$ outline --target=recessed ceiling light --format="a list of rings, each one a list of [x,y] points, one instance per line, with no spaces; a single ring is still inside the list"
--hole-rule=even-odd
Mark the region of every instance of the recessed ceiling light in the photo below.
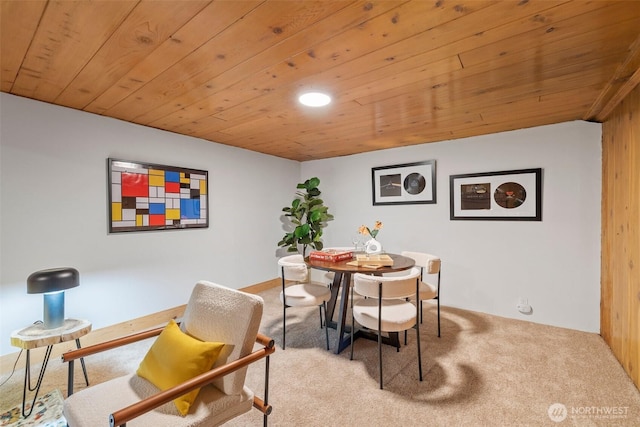
[[[298,97],[300,103],[306,106],[315,107],[320,107],[328,105],[331,101],[331,97],[325,93],[315,92],[309,92],[301,95]]]

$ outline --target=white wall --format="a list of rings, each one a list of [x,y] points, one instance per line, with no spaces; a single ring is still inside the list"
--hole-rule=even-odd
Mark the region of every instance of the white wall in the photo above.
[[[51,105],[0,93],[0,355],[18,351],[8,343],[10,333],[42,318],[42,295],[26,295],[26,279],[33,271],[69,265],[80,271],[81,286],[66,292],[66,315],[70,317],[91,319],[95,329],[186,303],[192,287],[197,280],[205,279],[238,288],[277,277],[276,256],[277,243],[284,234],[279,216],[282,207],[290,204],[300,175],[299,163]],[[208,170],[210,197],[210,226],[206,229],[107,234],[107,161],[108,157]]]
[[[387,251],[415,250],[439,254],[443,259],[442,304],[592,332],[599,332],[600,256],[601,129],[599,124],[576,122],[439,143],[434,143],[318,161],[298,163],[0,93],[0,355],[17,351],[9,345],[9,333],[42,318],[42,297],[26,294],[26,277],[36,270],[68,265],[80,269],[81,286],[67,292],[67,316],[90,319],[96,329],[185,303],[193,283],[203,278],[237,288],[276,278],[276,244],[283,235],[280,210],[292,200],[296,183],[312,176],[321,177],[322,196],[335,218],[325,231],[325,245],[348,246],[359,225],[381,220],[385,225],[379,236]],[[107,235],[107,157],[209,170],[211,226],[207,229],[151,232]],[[543,167],[543,222],[449,221],[449,174]],[[437,161],[437,205],[371,206],[371,167],[435,159]],[[528,317],[515,311],[518,297],[527,297],[534,310]]]
[[[599,333],[600,271],[601,125],[584,122],[571,122],[561,124],[451,141],[422,145],[302,163],[302,177],[319,176],[323,199],[336,218],[325,231],[325,244],[332,246],[351,246],[351,237],[361,224],[372,226],[376,219],[385,224],[378,237],[387,252],[407,250],[433,253],[442,256],[442,304],[508,317]],[[543,222],[515,221],[450,221],[449,216],[449,175],[520,169],[543,168]],[[371,167],[430,160],[437,160],[437,205],[421,205],[372,206]],[[515,310],[519,297],[526,297],[533,308],[533,314],[524,315]]]

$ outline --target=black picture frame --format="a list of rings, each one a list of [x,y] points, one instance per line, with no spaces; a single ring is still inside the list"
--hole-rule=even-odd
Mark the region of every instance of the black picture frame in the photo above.
[[[373,205],[436,204],[436,160],[431,160],[372,168],[372,195]]]
[[[450,220],[479,220],[542,221],[542,168],[533,168],[531,169],[510,170],[504,171],[450,175]]]
[[[141,162],[107,158],[108,186],[108,233],[205,228],[209,227],[209,193],[208,172],[203,170]]]

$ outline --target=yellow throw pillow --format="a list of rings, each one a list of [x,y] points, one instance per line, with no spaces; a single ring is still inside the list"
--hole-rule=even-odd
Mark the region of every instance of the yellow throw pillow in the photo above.
[[[201,341],[182,332],[174,320],[171,320],[152,345],[138,368],[137,375],[148,380],[157,387],[164,391],[211,369],[225,343]],[[185,416],[201,389],[196,389],[174,400],[176,406],[181,415]]]

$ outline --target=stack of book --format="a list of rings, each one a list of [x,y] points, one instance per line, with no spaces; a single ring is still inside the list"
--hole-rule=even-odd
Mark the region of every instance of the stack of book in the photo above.
[[[309,259],[312,260],[335,262],[347,260],[353,258],[353,251],[329,249],[327,249],[320,251],[312,251],[309,255]]]

